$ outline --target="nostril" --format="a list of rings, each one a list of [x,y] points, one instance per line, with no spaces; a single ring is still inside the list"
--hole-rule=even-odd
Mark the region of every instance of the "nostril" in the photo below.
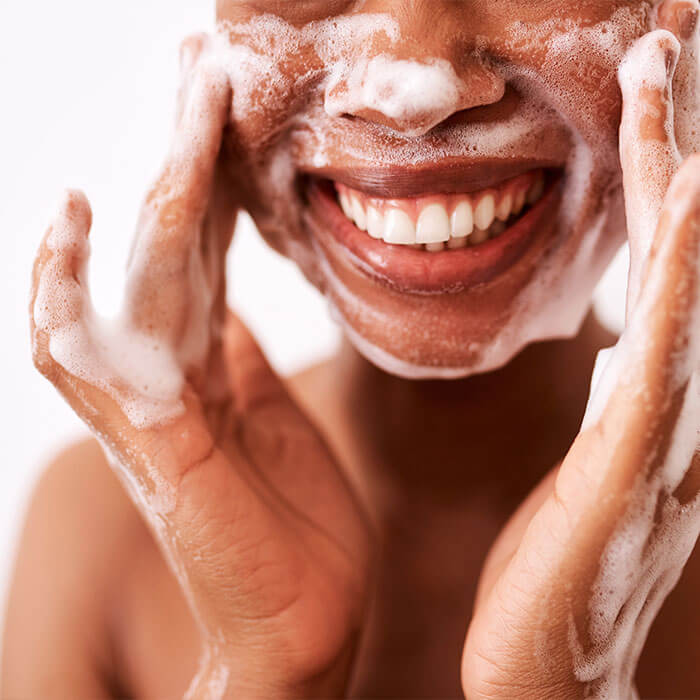
[[[499,100],[486,104],[466,109],[462,109],[449,116],[442,124],[447,127],[452,126],[456,126],[468,124],[491,123],[495,121],[505,121],[514,115],[520,103],[521,97],[517,91],[510,86],[506,86],[503,96]]]
[[[408,137],[422,136],[456,113],[501,100],[505,90],[505,82],[477,62],[471,70],[458,75],[452,62],[442,58],[398,59],[383,53],[369,59],[358,61],[333,78],[326,88],[324,98],[325,111],[332,117],[354,117],[380,124]]]

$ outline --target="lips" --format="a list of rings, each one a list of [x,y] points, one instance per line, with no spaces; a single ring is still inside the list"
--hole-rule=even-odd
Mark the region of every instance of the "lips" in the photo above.
[[[544,172],[537,170],[506,181],[497,186],[474,192],[450,195],[443,194],[417,198],[391,199],[373,198],[339,183],[335,184],[341,208],[349,220],[372,237],[396,245],[418,245],[431,252],[438,252],[446,248],[453,249],[480,244],[503,233],[520,215],[526,205],[536,204],[544,192]]]
[[[301,171],[314,178],[329,180],[363,192],[370,196],[381,198],[400,198],[419,197],[431,193],[468,193],[498,186],[505,181],[536,170],[560,170],[567,160],[568,149],[561,149],[550,158],[517,158],[487,157],[476,154],[469,158],[446,156],[434,162],[411,165],[385,165],[369,168],[354,163],[349,167],[326,166],[319,168],[310,166],[308,155],[305,162],[302,154]],[[553,150],[550,143],[545,143],[542,149]]]
[[[561,173],[532,170],[498,183],[491,178],[487,189],[463,194],[435,195],[410,199],[378,199],[344,185],[314,178],[309,180],[308,191],[311,230],[328,257],[344,256],[365,274],[402,292],[419,294],[459,292],[506,274],[539,241],[544,245],[559,211]],[[366,229],[372,223],[371,235]]]

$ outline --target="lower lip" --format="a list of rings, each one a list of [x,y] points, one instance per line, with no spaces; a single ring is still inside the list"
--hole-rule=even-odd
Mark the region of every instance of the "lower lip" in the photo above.
[[[539,238],[550,235],[551,223],[558,214],[560,195],[559,179],[550,182],[541,199],[524,215],[497,237],[473,247],[435,252],[430,252],[406,246],[387,244],[358,229],[344,214],[338,203],[331,183],[312,182],[309,191],[311,214],[315,224],[313,228],[322,245],[336,249],[340,246],[355,265],[368,275],[403,292],[424,293],[460,292],[477,285],[487,283],[504,274],[526,254]]]

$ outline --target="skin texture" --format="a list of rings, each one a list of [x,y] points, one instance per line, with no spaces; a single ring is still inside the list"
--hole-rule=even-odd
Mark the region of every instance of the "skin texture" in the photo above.
[[[649,2],[525,3],[393,3],[372,1],[347,5],[351,17],[386,12],[398,23],[402,38],[393,46],[377,35],[368,54],[423,61],[438,59],[449,62],[464,85],[448,119],[428,130],[442,114],[422,113],[400,125],[363,107],[332,119],[317,105],[313,82],[305,78],[310,66],[321,69],[311,46],[285,56],[282,72],[294,93],[266,100],[262,94],[257,105],[259,119],[238,121],[227,147],[246,162],[245,179],[238,188],[263,235],[273,247],[294,259],[310,280],[330,298],[348,328],[381,351],[411,366],[469,370],[499,367],[526,341],[538,324],[518,306],[520,297],[548,267],[554,278],[544,282],[551,297],[569,295],[571,316],[578,288],[591,287],[585,293],[586,304],[593,284],[623,239],[620,171],[617,147],[621,103],[614,56],[598,55],[584,39],[548,54],[561,26],[594,27],[622,12],[628,17],[616,40],[625,48],[651,26],[653,7]],[[577,139],[590,149],[593,168],[585,175],[579,204],[567,189],[571,222],[564,226],[554,206],[540,228],[537,241],[511,269],[486,285],[433,295],[409,294],[359,269],[344,250],[337,251],[321,233],[328,225],[292,191],[270,192],[269,163],[280,153],[291,154],[296,173],[337,179],[384,196],[479,188],[491,174],[515,174],[538,163],[563,169],[574,154]],[[477,139],[475,128],[510,122],[530,108],[535,109],[528,132],[509,153],[478,149],[465,156],[464,150]],[[219,2],[218,19],[232,22],[231,41],[248,45],[255,40],[236,27],[260,15],[266,4]],[[520,88],[506,78],[510,71],[534,77],[535,87]],[[517,336],[494,360],[489,356],[503,332]],[[419,145],[422,161],[409,165],[395,161],[395,152],[414,154]],[[593,249],[579,274],[572,263],[584,244]],[[578,331],[577,318],[556,325],[558,337]],[[275,12],[300,24],[299,12],[276,4]],[[597,235],[590,230],[610,202],[610,215]],[[321,143],[327,163],[319,167],[315,162]]]
[[[459,693],[459,654],[466,628],[460,687],[468,698],[586,697],[615,682],[613,697],[631,696],[636,644],[583,680],[569,639],[573,627],[588,658],[619,637],[644,639],[655,613],[612,626],[609,639],[589,639],[590,591],[598,575],[602,553],[626,516],[628,504],[661,498],[653,478],[681,472],[673,495],[696,508],[698,485],[697,446],[673,431],[692,420],[698,377],[700,166],[697,157],[662,160],[645,146],[659,142],[672,155],[683,151],[678,123],[672,120],[674,69],[689,79],[687,50],[696,3],[665,2],[661,18],[674,33],[649,34],[639,51],[669,68],[662,90],[628,83],[623,105],[610,73],[596,80],[596,130],[613,139],[622,117],[621,159],[633,262],[628,328],[615,355],[627,381],[609,375],[610,391],[600,410],[579,430],[594,353],[610,341],[590,319],[576,339],[532,346],[499,371],[450,384],[406,382],[380,373],[347,347],[337,359],[287,385],[274,376],[247,330],[225,307],[223,261],[238,206],[249,208],[275,247],[286,248],[256,192],[257,172],[245,167],[275,121],[266,113],[230,128],[231,93],[224,74],[206,60],[207,39],[196,38],[185,44],[183,95],[173,153],[147,199],[135,249],[130,268],[129,319],[181,351],[195,321],[197,292],[185,271],[193,256],[201,256],[211,299],[204,352],[187,364],[179,417],[154,427],[131,425],[119,399],[128,388],[123,376],[106,388],[65,371],[48,350],[50,332],[32,316],[35,362],[100,438],[152,531],[150,536],[111,479],[100,471],[94,446],[79,447],[55,467],[74,487],[64,491],[47,477],[30,518],[9,616],[3,692],[9,697],[38,694],[58,676],[67,696],[174,694],[189,688],[189,697],[248,697],[433,696]],[[24,624],[42,552],[52,548],[46,504],[57,502],[58,518],[81,541],[74,491],[87,478],[97,480],[106,541],[99,558],[68,546],[77,581],[89,581],[90,602],[64,600],[81,585],[62,579],[39,594],[62,652],[36,665],[27,661],[28,648],[47,649]],[[82,319],[90,305],[83,271],[91,213],[82,195],[71,192],[39,252],[32,279],[35,299],[47,274],[61,279],[70,319]],[[488,333],[504,318],[517,274],[498,284],[477,319],[464,311],[470,296],[438,296],[423,302],[425,314],[441,319],[452,339]],[[414,300],[348,274],[348,283],[401,320]],[[425,332],[419,341],[409,323],[398,343],[412,343],[420,361],[456,362],[441,351],[443,336]],[[489,104],[506,94],[480,66],[463,67],[475,101]],[[577,22],[595,22],[610,12],[609,3],[567,9]],[[648,241],[629,215],[642,205],[654,211],[653,237]],[[145,642],[170,619],[173,654]],[[419,4],[400,19],[420,37],[428,19]],[[480,29],[499,43],[498,10],[479,17]],[[89,620],[88,633],[61,635],[70,614]],[[700,678],[644,680],[684,689],[696,688]],[[615,187],[615,173],[602,169],[592,193]],[[355,114],[354,129],[373,121],[397,129],[376,113]],[[614,235],[590,263],[593,273],[615,247]],[[642,596],[642,603],[667,592],[660,576]],[[195,144],[191,143],[192,116],[205,117]],[[459,16],[445,10],[445,27],[457,27]],[[648,583],[640,578],[632,588],[631,602]],[[220,18],[235,10],[232,3],[219,3]],[[144,589],[158,591],[153,607],[144,598]],[[649,181],[649,172],[668,175],[668,182]],[[60,247],[51,242],[54,230],[65,231]],[[538,64],[531,48],[517,59]],[[566,148],[566,138],[553,135],[553,148]],[[241,169],[252,174],[248,188],[241,185]],[[561,465],[527,494],[553,464]],[[647,3],[626,3],[645,15]],[[570,380],[573,366],[582,368],[580,380]],[[138,568],[128,559],[133,551],[142,559]],[[361,327],[369,339],[382,329]],[[162,509],[163,488],[171,505]]]

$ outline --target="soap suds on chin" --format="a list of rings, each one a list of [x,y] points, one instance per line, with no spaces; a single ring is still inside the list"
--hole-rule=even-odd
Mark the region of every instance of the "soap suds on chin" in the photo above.
[[[358,349],[385,370],[407,376],[456,377],[499,368],[532,341],[573,336],[588,312],[593,289],[604,269],[591,263],[594,252],[607,247],[613,252],[623,241],[619,212],[619,160],[616,140],[594,128],[598,108],[595,95],[577,85],[579,66],[589,62],[609,65],[620,61],[628,47],[628,37],[643,30],[647,15],[638,8],[621,7],[606,21],[588,28],[550,18],[534,26],[515,21],[508,27],[514,48],[531,46],[535,55],[545,50],[547,71],[537,72],[522,66],[495,63],[488,65],[497,80],[515,85],[521,96],[520,108],[500,122],[442,125],[426,134],[426,125],[433,126],[458,109],[464,85],[451,63],[439,57],[410,61],[391,58],[391,48],[403,40],[398,22],[388,14],[351,15],[317,22],[298,29],[269,14],[238,25],[220,24],[216,45],[217,59],[226,65],[234,90],[234,116],[239,120],[273,102],[280,95],[304,90],[309,99],[303,113],[292,113],[278,126],[278,142],[271,145],[256,175],[272,213],[255,221],[263,233],[271,235],[286,228],[304,230],[294,179],[294,165],[289,154],[295,146],[313,155],[312,162],[318,167],[331,163],[331,153],[341,147],[355,164],[409,166],[476,153],[485,158],[541,157],[541,133],[554,130],[573,143],[566,172],[560,228],[565,232],[546,252],[535,278],[514,302],[514,312],[495,338],[481,348],[476,366],[446,368],[414,367],[352,334]],[[359,298],[353,298],[338,279],[326,279],[326,294],[344,315],[358,318],[372,312]],[[283,55],[302,53],[309,57],[309,71],[293,84],[281,69]],[[398,126],[394,129],[363,120],[360,129],[336,117],[366,109],[381,113]],[[319,267],[314,254],[292,240],[288,245],[307,274]],[[488,46],[476,44],[474,60],[488,53]],[[600,194],[605,183],[618,183],[617,191]],[[600,175],[597,182],[590,182],[594,164]],[[584,240],[576,251],[570,242]],[[607,71],[614,83],[615,70]],[[581,131],[581,121],[589,130]]]

